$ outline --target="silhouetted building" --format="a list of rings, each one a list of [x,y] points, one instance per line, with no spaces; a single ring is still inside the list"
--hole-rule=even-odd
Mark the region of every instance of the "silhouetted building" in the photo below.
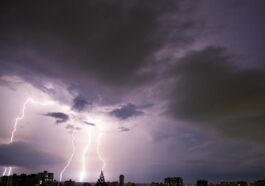
[[[153,182],[149,185],[152,186],[164,186],[164,183],[157,182]]]
[[[136,184],[132,182],[128,182],[127,185],[128,186],[136,186]]]
[[[18,175],[14,174],[11,176],[3,176],[1,179],[1,186],[53,186],[53,173],[49,173],[46,171],[45,171],[41,173],[28,175],[24,174]]]
[[[206,180],[197,180],[197,186],[208,186],[208,181]]]
[[[76,185],[75,182],[70,179],[70,180],[64,182],[64,186],[75,186]]]
[[[104,176],[102,169],[100,175],[100,176],[96,184],[96,186],[107,186],[107,182],[106,184]]]
[[[164,186],[164,183],[154,182],[153,182],[149,185],[152,186]]]
[[[225,181],[221,182],[220,186],[247,186],[248,185],[246,181]]]
[[[238,186],[248,186],[248,183],[245,181],[239,181],[237,182]],[[264,186],[265,186],[265,185],[264,184]]]
[[[43,172],[38,174],[39,180],[39,184],[42,185],[46,185],[44,186],[48,185],[52,185],[54,176],[53,173],[50,173],[46,171]]]
[[[91,186],[91,184],[89,183],[83,183],[83,186]]]
[[[168,177],[164,179],[164,182],[165,186],[184,186],[183,179],[180,177]]]
[[[119,186],[119,183],[116,181],[112,182],[107,182],[107,186]]]
[[[265,186],[265,180],[257,180],[259,181],[255,181],[254,185],[257,186]]]
[[[120,175],[119,178],[119,186],[124,186],[124,177],[125,179],[124,175]]]

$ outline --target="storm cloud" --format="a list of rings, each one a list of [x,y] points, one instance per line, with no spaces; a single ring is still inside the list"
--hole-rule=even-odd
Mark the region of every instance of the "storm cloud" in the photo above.
[[[217,47],[208,47],[202,50],[188,52],[183,58],[179,60],[172,73],[176,76],[176,81],[175,88],[170,98],[168,113],[175,118],[188,121],[195,125],[202,126],[209,128],[214,129],[223,135],[231,137],[237,137],[254,140],[265,140],[263,133],[265,129],[263,124],[265,121],[265,111],[264,107],[265,101],[265,68],[245,68],[239,65],[239,58],[231,54],[225,48]]]
[[[112,96],[112,100],[119,99],[118,95],[128,91],[133,88],[154,80],[157,72],[151,65],[155,65],[154,60],[154,54],[162,49],[164,45],[184,46],[194,40],[193,32],[196,27],[195,22],[186,15],[190,5],[181,1],[166,0],[161,2],[160,0],[144,1],[137,0],[123,1],[108,1],[104,0],[98,1],[82,0],[73,6],[73,1],[59,1],[51,3],[44,1],[31,1],[29,6],[22,2],[14,3],[4,1],[0,13],[1,18],[0,22],[1,32],[0,40],[1,74],[16,74],[40,89],[44,78],[59,79],[76,89],[84,95],[88,94],[95,99],[101,94]],[[83,104],[74,103],[74,108],[82,110]]]
[[[69,120],[69,116],[67,114],[60,112],[50,112],[43,115],[46,116],[51,117],[56,119],[56,123],[58,124],[66,122]]]
[[[79,96],[77,97],[73,100],[73,104],[72,109],[79,111],[79,112],[83,110],[86,106],[87,104],[88,106],[89,102],[83,98]]]
[[[96,126],[96,124],[90,122],[84,121],[82,122],[85,124],[91,126]]]
[[[212,178],[231,174],[234,179],[249,173],[255,178],[264,172],[259,165],[264,165],[264,149],[265,96],[264,35],[264,2],[258,1],[249,3],[238,0],[223,1],[143,0],[66,0],[51,1],[31,0],[26,2],[2,0],[0,6],[0,99],[4,106],[0,115],[1,128],[0,141],[6,141],[10,135],[12,118],[25,116],[25,121],[19,121],[15,139],[34,141],[36,146],[44,144],[43,148],[49,148],[67,159],[71,153],[74,140],[78,149],[69,168],[64,174],[65,179],[78,179],[81,151],[90,136],[91,140],[90,156],[87,169],[91,170],[91,179],[95,180],[101,161],[95,161],[97,149],[101,152],[111,171],[125,171],[128,179],[146,183],[176,174],[193,179],[206,175]],[[34,167],[25,162],[20,157],[37,157],[33,164],[38,160],[45,164],[46,153],[38,159],[39,151],[23,143],[15,143],[9,146],[0,144],[0,164],[6,166]],[[54,105],[47,107],[29,106],[21,113],[24,101],[29,96],[41,102],[53,101]],[[43,123],[55,121],[57,124],[66,122],[64,127],[49,128]],[[63,164],[51,166],[58,174]],[[32,117],[35,109],[42,117]],[[107,133],[98,146],[101,135]],[[22,154],[16,162],[16,152]],[[56,151],[58,146],[62,147],[61,151]],[[237,169],[241,161],[244,165]],[[76,141],[72,134],[75,130]],[[94,130],[88,137],[89,130]]]
[[[114,110],[110,112],[110,115],[114,116],[120,119],[124,120],[129,118],[132,117],[140,116],[140,115],[144,114],[144,112],[140,110],[138,110],[138,107],[136,105],[129,103],[125,105],[124,105],[120,108],[114,109]]]
[[[48,153],[42,151],[35,148],[31,145],[24,142],[14,142],[10,144],[1,144],[0,147],[0,165],[3,166],[12,166],[16,167],[33,168],[40,167],[44,165],[51,164],[59,163],[61,162],[60,158],[57,157]]]

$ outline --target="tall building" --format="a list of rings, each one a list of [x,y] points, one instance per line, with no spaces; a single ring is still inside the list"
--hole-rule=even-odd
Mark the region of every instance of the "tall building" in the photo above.
[[[46,171],[43,172],[39,173],[38,172],[39,182],[40,180],[39,184],[42,185],[46,185],[44,186],[48,185],[52,185],[54,177],[54,174],[52,173],[50,173]]]
[[[124,177],[125,179],[124,175],[120,175],[119,178],[119,186],[124,186]]]
[[[102,169],[100,175],[100,176],[96,184],[96,186],[107,186],[107,182],[106,184],[104,176]]]
[[[208,181],[206,180],[197,180],[197,186],[208,186]]]
[[[184,186],[183,179],[180,177],[168,177],[164,179],[164,182],[165,186]]]

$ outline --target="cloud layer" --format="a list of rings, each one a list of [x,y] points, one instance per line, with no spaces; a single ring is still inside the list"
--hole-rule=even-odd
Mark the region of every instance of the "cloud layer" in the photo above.
[[[50,112],[43,115],[50,117],[51,117],[56,119],[56,123],[58,124],[66,122],[69,120],[69,116],[67,114],[60,112]]]
[[[144,112],[138,109],[136,105],[129,103],[125,105],[124,105],[120,108],[115,109],[109,113],[111,114],[109,115],[112,115],[118,118],[123,120],[126,119],[131,118],[129,117],[134,117],[144,114]]]
[[[53,164],[57,163],[61,161],[58,157],[37,149],[31,145],[23,142],[13,142],[15,143],[7,144],[1,144],[0,147],[0,165],[3,166],[10,166],[28,168],[34,168],[39,167],[46,165]]]
[[[189,121],[195,125],[202,126],[214,129],[226,136],[244,138],[254,140],[265,140],[264,136],[261,131],[264,131],[265,114],[265,110],[263,106],[265,103],[265,73],[265,68],[244,68],[239,66],[238,58],[230,54],[226,49],[218,47],[209,47],[202,50],[189,52],[184,57],[180,59],[172,72],[176,77],[176,84],[169,101],[169,106],[168,113],[177,119],[181,119]]]

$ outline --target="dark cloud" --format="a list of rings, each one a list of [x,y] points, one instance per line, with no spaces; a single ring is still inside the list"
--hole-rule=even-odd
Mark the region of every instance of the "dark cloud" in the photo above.
[[[263,133],[265,129],[264,125],[265,119],[265,111],[264,107],[265,101],[265,69],[262,65],[260,68],[243,68],[235,64],[240,64],[239,58],[230,54],[226,49],[217,47],[209,47],[202,50],[189,52],[186,56],[179,60],[174,71],[176,79],[176,86],[170,98],[168,113],[178,119],[189,121],[196,125],[203,126],[214,129],[224,135],[232,137],[238,137],[246,139],[259,140],[265,141]]]
[[[130,131],[130,129],[126,127],[119,127],[120,132],[126,132]]]
[[[0,147],[0,165],[3,166],[11,166],[29,168],[33,168],[60,163],[61,160],[57,157],[55,156],[39,150],[35,148],[31,145],[23,142],[13,142],[15,143],[7,144],[1,144]]]
[[[138,108],[143,109],[149,108],[154,106],[154,104],[150,103],[146,103],[148,104],[143,104],[138,106]]]
[[[64,128],[69,129],[72,131],[75,130],[81,130],[81,128],[80,127],[76,127],[76,126],[72,124],[69,124]]]
[[[79,111],[79,112],[83,110],[86,106],[86,105],[90,104],[88,101],[83,98],[79,96],[77,97],[73,100],[73,104],[72,109]]]
[[[95,1],[90,0],[66,1],[61,0],[56,2],[38,1],[31,1],[27,3],[18,2],[14,3],[7,1],[3,1],[0,11],[0,25],[1,29],[0,40],[0,74],[14,74],[20,76],[37,87],[41,87],[41,81],[45,78],[57,78],[76,88],[85,95],[89,94],[94,98],[98,96],[98,91],[102,94],[113,97],[117,96],[109,92],[115,92],[120,94],[136,86],[140,86],[154,78],[156,71],[150,64],[154,61],[154,54],[166,45],[183,46],[195,40],[193,32],[197,25],[187,15],[188,4],[178,0],[150,0],[146,1],[138,0],[125,1],[121,0],[109,1],[105,0]]]
[[[96,126],[96,124],[90,122],[84,121],[83,122],[84,124],[92,126]]]
[[[57,124],[67,122],[69,120],[69,116],[67,114],[60,112],[51,112],[44,114],[45,116],[52,117],[56,119],[56,122]]]
[[[144,114],[144,112],[140,110],[138,110],[138,107],[133,104],[129,103],[127,104],[122,106],[121,108],[115,109],[114,110],[110,112],[110,116],[111,115],[123,120],[128,119],[128,118],[138,116]]]

